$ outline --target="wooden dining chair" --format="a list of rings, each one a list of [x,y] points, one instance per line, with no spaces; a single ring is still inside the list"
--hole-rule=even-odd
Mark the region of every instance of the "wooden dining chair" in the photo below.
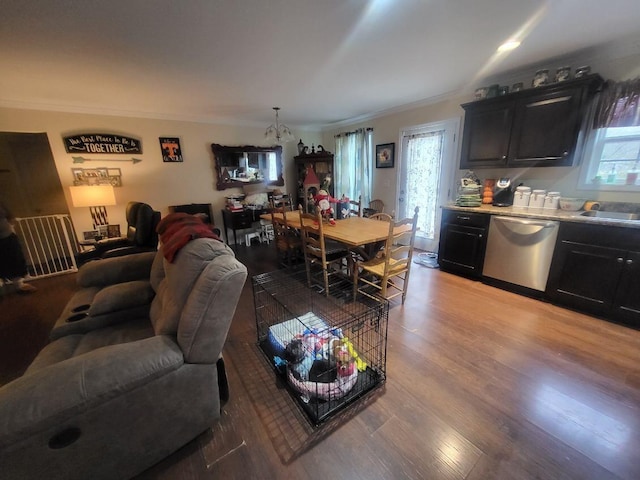
[[[329,297],[329,277],[338,273],[346,267],[347,275],[349,275],[351,264],[350,253],[346,247],[337,242],[325,239],[322,217],[320,213],[313,214],[305,213],[301,207],[299,207],[300,223],[301,227],[300,230],[302,245],[302,249],[304,254],[308,285],[312,287],[312,274],[311,269],[313,265],[321,266],[322,270],[324,289],[325,296]]]
[[[351,248],[352,257],[354,264],[359,261],[366,261],[373,258],[380,253],[386,242],[386,238],[385,240],[365,245],[360,247]],[[384,213],[377,213],[368,217],[369,219],[374,220],[390,222],[393,222],[391,215]]]
[[[349,216],[353,216],[362,217],[362,207],[361,196],[358,196],[358,200],[350,200],[349,203]]]
[[[368,218],[375,220],[391,222],[393,219],[392,215],[385,213],[380,212],[378,213],[373,214]]]
[[[375,211],[375,213],[384,213],[384,208],[385,206],[383,201],[379,199],[375,199],[370,201],[369,206],[368,208],[372,211]]]
[[[358,261],[354,267],[353,281],[354,299],[358,292],[372,298],[376,298],[371,292],[378,292],[383,298],[390,299],[402,294],[402,303],[404,304],[408,287],[417,223],[419,208],[415,207],[414,216],[396,222],[390,221],[388,236],[382,254],[365,261]],[[402,228],[411,225],[410,229]],[[359,283],[365,284],[360,288]]]
[[[272,204],[274,208],[285,208],[286,210],[293,211],[294,209],[294,202],[292,196],[289,194],[284,194],[277,197],[273,197]]]
[[[271,209],[271,219],[273,227],[274,242],[277,250],[278,260],[280,265],[291,268],[296,258],[300,256],[302,245],[300,234],[296,229],[289,227],[286,216],[288,209],[284,207]],[[275,215],[281,213],[281,218]]]

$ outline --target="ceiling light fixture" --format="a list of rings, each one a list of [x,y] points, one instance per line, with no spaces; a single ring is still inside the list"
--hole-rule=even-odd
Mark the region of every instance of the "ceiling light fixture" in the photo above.
[[[295,139],[291,131],[287,126],[283,124],[279,124],[279,117],[278,113],[280,109],[279,107],[273,107],[273,110],[275,110],[275,124],[271,124],[267,129],[265,133],[265,137],[268,141],[273,143],[280,144],[292,141]]]
[[[500,52],[505,52],[513,50],[518,47],[520,46],[521,42],[517,40],[509,40],[498,47],[497,51]]]

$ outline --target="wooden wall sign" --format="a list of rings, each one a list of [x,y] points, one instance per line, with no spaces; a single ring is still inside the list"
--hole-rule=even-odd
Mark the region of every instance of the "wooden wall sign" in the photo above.
[[[67,153],[115,154],[129,154],[133,153],[142,154],[142,145],[140,140],[120,135],[100,133],[88,133],[69,136],[63,138]]]

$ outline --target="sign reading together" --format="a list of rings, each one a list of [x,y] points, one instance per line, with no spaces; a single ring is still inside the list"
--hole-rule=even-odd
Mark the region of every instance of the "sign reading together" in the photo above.
[[[99,133],[91,133],[64,137],[65,146],[67,153],[115,154],[129,154],[133,153],[142,154],[142,146],[140,140],[120,135]]]

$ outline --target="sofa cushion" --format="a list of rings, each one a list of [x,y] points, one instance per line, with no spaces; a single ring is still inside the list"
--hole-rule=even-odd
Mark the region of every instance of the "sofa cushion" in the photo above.
[[[108,286],[97,292],[89,309],[89,315],[94,316],[125,310],[142,305],[149,305],[154,296],[154,292],[149,281],[145,280],[139,280],[128,282],[120,283]]]
[[[232,255],[219,255],[213,261],[209,262],[193,287],[179,323],[177,339],[188,363],[214,363],[222,349],[231,323],[223,319],[233,317],[247,274],[246,267],[238,262]]]
[[[89,262],[83,265],[79,270],[77,276],[77,282],[81,287],[100,286],[104,286],[129,281],[149,278],[152,263],[156,252],[147,252],[129,255],[124,259],[120,257],[101,259]]]
[[[206,238],[199,238],[189,242],[177,252],[172,263],[164,260],[165,277],[158,288],[150,310],[150,316],[156,335],[169,334],[176,334],[179,321],[186,303],[196,281],[212,259],[222,255],[234,257],[233,251],[224,243]]]
[[[155,335],[147,318],[142,318],[80,334],[66,335],[48,344],[38,355],[26,371],[25,375],[57,363],[102,347],[132,342]]]

